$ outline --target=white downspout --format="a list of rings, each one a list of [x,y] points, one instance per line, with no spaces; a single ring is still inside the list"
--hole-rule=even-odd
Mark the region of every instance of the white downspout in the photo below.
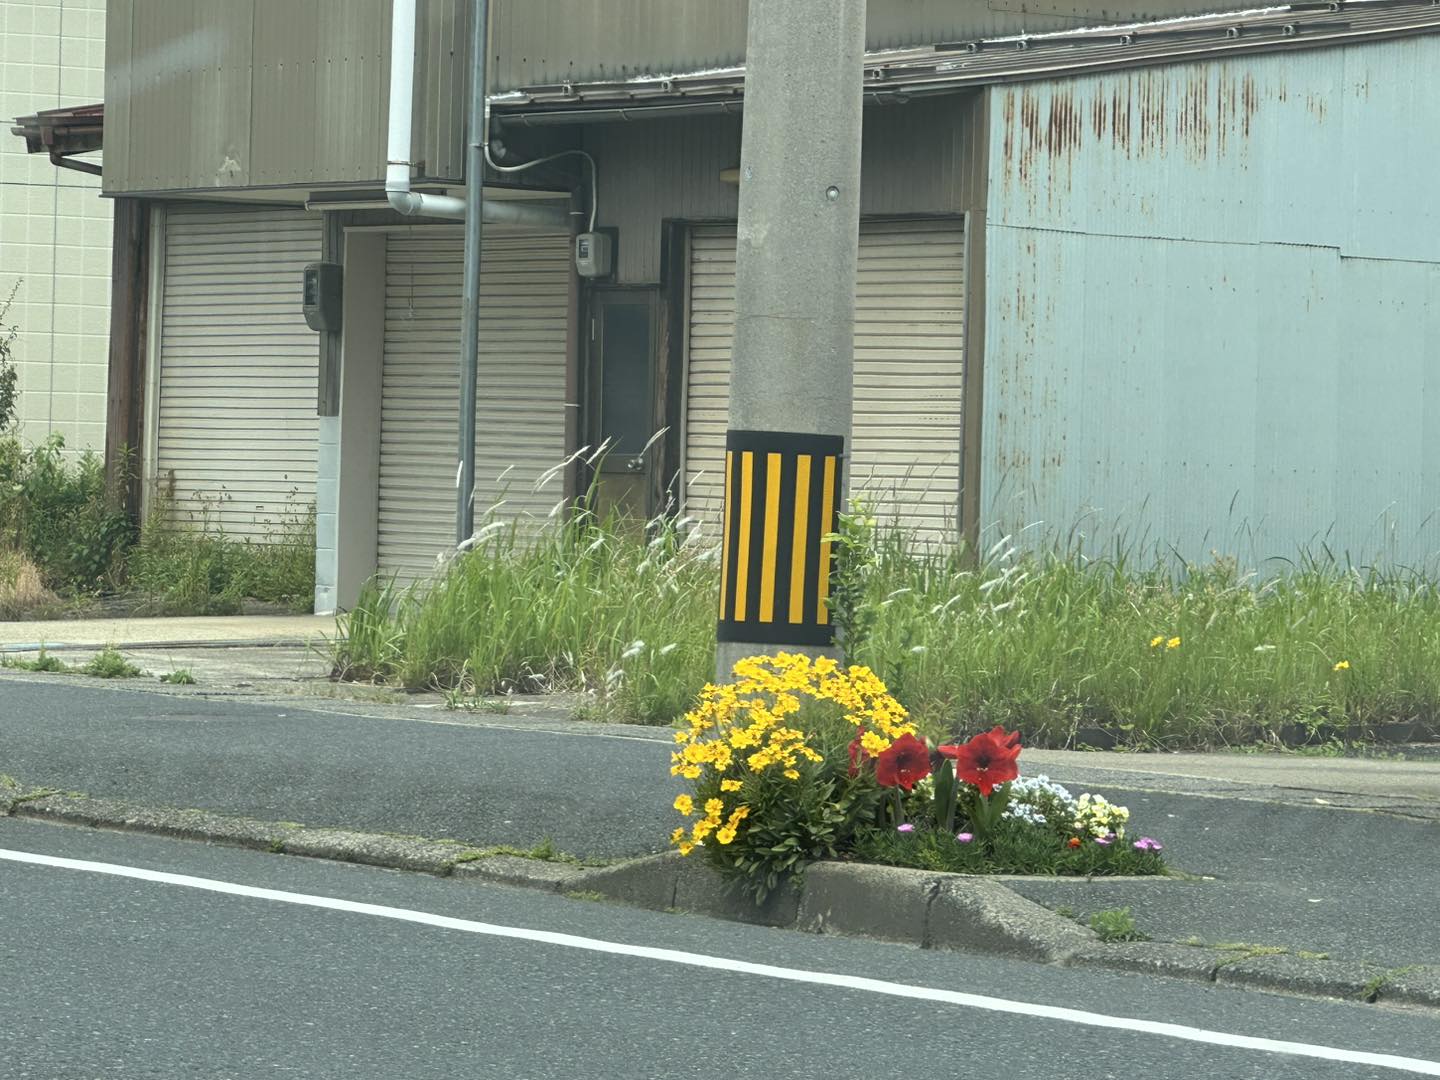
[[[463,219],[467,213],[464,200],[450,196],[411,192],[411,163],[415,42],[417,18],[416,0],[393,0],[386,178],[385,187],[387,200],[393,209],[406,216],[417,215]]]
[[[466,215],[466,201],[455,196],[411,192],[411,163],[415,42],[417,22],[416,0],[393,0],[386,176],[385,193],[390,206],[401,215],[419,215],[463,220]],[[482,219],[488,222],[515,224],[566,232],[573,231],[569,207],[530,201],[502,201],[481,198]],[[516,172],[540,161],[517,167],[496,167],[500,172]],[[565,155],[582,152],[565,150]]]

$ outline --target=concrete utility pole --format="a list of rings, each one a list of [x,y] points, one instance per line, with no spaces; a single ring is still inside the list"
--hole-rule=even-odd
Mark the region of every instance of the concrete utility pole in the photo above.
[[[726,460],[724,541],[717,660],[718,676],[727,680],[735,659],[779,649],[829,650],[835,641],[826,603],[829,589],[830,545],[823,542],[842,506],[852,415],[854,289],[858,239],[866,0],[750,0],[738,220],[736,313]]]

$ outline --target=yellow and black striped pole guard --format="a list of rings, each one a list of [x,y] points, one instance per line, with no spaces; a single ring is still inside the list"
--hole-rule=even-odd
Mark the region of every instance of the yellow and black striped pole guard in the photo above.
[[[842,482],[844,439],[839,436],[732,430],[727,433],[724,481],[724,513],[720,607],[717,635],[720,641],[789,645],[827,646],[835,640],[828,607],[832,558],[830,536],[835,532]]]

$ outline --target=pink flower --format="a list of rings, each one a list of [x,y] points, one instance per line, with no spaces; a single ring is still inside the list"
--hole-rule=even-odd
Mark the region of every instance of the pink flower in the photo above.
[[[915,830],[915,825],[911,823],[903,823],[897,827],[897,832],[905,834],[911,833]]]
[[[1160,842],[1148,837],[1142,837],[1131,845],[1137,850],[1143,852],[1159,852],[1163,850],[1163,846]]]
[[[1098,845],[1103,846],[1109,846],[1115,841],[1116,837],[1114,833],[1110,833],[1105,836],[1096,838],[1094,842]]]
[[[973,841],[974,837],[972,833],[968,832],[961,832],[956,834],[956,840],[960,843],[967,844]]]

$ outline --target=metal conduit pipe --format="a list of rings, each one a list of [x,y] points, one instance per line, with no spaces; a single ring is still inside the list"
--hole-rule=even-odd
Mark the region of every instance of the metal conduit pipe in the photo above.
[[[424,216],[463,220],[466,216],[466,200],[451,196],[411,191],[411,162],[415,50],[417,19],[416,0],[394,0],[392,14],[390,89],[387,131],[387,155],[385,181],[386,200],[394,210],[405,216]],[[486,222],[523,225],[569,232],[572,227],[568,207],[551,202],[516,202],[481,198],[481,219]]]

